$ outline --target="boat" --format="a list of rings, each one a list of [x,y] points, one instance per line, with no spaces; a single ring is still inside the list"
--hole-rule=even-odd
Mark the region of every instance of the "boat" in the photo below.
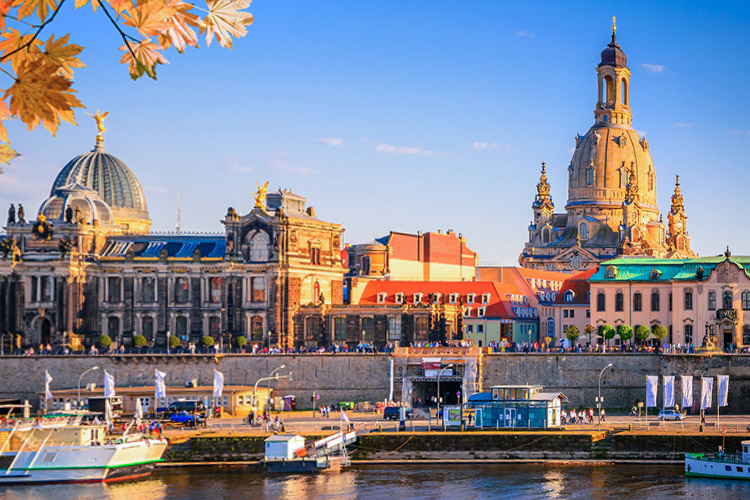
[[[710,478],[729,479],[739,479],[750,480],[750,440],[741,441],[741,454],[737,455],[725,454],[723,447],[719,447],[719,452],[715,454],[709,454],[685,453],[685,472],[686,476]]]
[[[0,485],[51,483],[82,483],[118,481],[149,475],[158,462],[162,461],[167,445],[167,440],[139,434],[107,435],[107,425],[84,425],[80,416],[61,417],[17,420],[12,427],[0,428]]]
[[[293,434],[284,434],[272,435],[265,440],[265,451],[263,464],[269,473],[287,473],[336,472],[351,464],[345,447],[356,439],[356,432],[344,433],[340,432],[305,446],[305,439],[301,436]]]

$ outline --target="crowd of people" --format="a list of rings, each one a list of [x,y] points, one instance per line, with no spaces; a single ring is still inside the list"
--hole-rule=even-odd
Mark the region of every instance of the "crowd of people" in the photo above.
[[[595,419],[595,412],[593,408],[589,408],[588,410],[582,408],[577,410],[573,409],[568,410],[562,409],[561,412],[561,425],[570,425],[577,424],[594,423]],[[605,410],[601,408],[599,416],[602,422],[605,422],[606,418]]]

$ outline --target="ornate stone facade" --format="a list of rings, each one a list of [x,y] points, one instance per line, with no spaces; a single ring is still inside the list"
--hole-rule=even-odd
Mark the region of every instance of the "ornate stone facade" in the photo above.
[[[677,205],[673,196],[674,223],[668,233],[658,210],[656,191],[656,175],[647,140],[640,137],[632,127],[632,116],[629,99],[630,75],[626,56],[617,42],[613,26],[612,40],[601,54],[601,61],[597,67],[598,94],[594,124],[584,136],[576,135],[574,153],[568,168],[568,200],[565,214],[555,214],[544,164],[532,209],[534,217],[529,227],[529,238],[519,259],[521,266],[551,270],[582,270],[594,267],[603,261],[622,255],[641,255],[657,257],[694,257],[689,245],[679,186],[676,191]]]

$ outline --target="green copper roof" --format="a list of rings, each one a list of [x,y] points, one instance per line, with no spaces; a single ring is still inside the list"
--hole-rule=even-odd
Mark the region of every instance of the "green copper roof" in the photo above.
[[[680,280],[691,281],[697,280],[699,268],[703,269],[703,280],[707,279],[716,266],[727,259],[744,271],[750,279],[750,256],[732,256],[718,255],[714,256],[689,259],[632,258],[620,258],[602,263],[598,271],[590,278],[590,282],[634,281],[659,282]],[[611,266],[617,269],[614,278],[606,278],[607,269]],[[654,270],[659,271],[658,278],[652,274]]]

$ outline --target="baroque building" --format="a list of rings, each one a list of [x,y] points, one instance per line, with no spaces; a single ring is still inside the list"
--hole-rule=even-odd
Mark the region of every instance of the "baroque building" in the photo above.
[[[544,163],[532,208],[533,219],[529,227],[529,238],[518,261],[524,267],[560,271],[583,270],[595,267],[601,262],[625,255],[635,255],[666,258],[686,258],[695,257],[690,248],[682,197],[678,178],[669,219],[669,228],[665,227],[657,205],[656,174],[648,141],[633,130],[630,98],[630,74],[625,53],[617,42],[614,24],[611,41],[603,51],[597,69],[597,101],[594,113],[595,122],[585,135],[576,135],[574,153],[568,168],[568,199],[564,213],[555,213]]]
[[[318,220],[312,207],[306,207],[306,199],[286,189],[267,194],[267,185],[258,187],[253,208],[243,215],[230,206],[223,219],[224,233],[194,235],[150,233],[151,224],[144,192],[134,173],[123,161],[105,151],[103,143],[103,115],[97,114],[98,133],[94,150],[72,159],[59,173],[46,200],[41,205],[34,219],[27,221],[23,212],[11,207],[0,246],[0,331],[7,346],[9,333],[17,346],[42,344],[84,346],[92,344],[101,334],[108,334],[115,342],[129,345],[139,333],[153,346],[164,346],[172,335],[184,342],[197,342],[207,335],[224,344],[241,335],[253,342],[290,347],[294,344],[294,312],[304,305],[343,302],[343,268],[341,260],[342,225]]]

